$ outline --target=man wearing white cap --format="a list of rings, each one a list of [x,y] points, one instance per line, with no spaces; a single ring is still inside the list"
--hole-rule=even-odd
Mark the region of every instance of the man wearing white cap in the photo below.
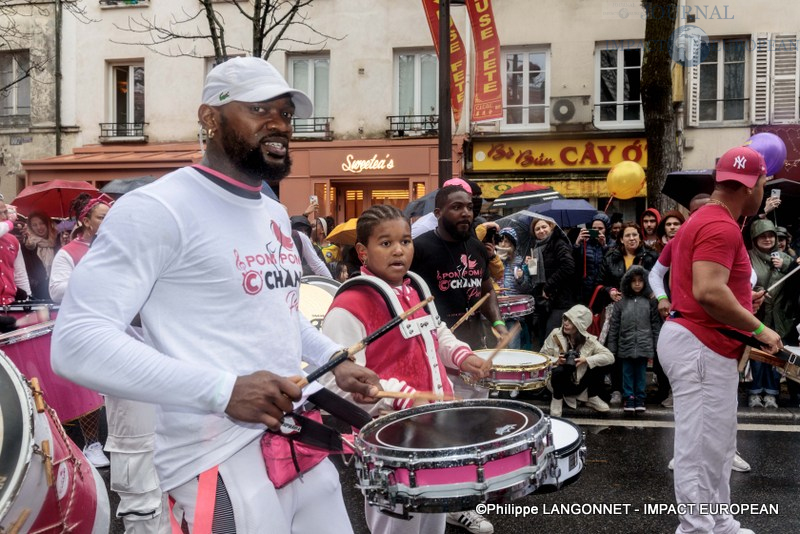
[[[756,215],[762,199],[767,170],[763,158],[758,152],[746,147],[737,147],[726,152],[717,163],[715,189],[707,204],[699,209],[682,227],[673,241],[671,271],[672,309],[659,337],[657,350],[673,391],[675,423],[674,454],[674,482],[676,501],[685,506],[676,533],[752,534],[752,530],[744,529],[723,506],[730,503],[730,473],[736,449],[737,397],[738,378],[737,361],[744,351],[743,343],[724,334],[724,330],[734,329],[742,333],[749,333],[773,354],[782,344],[777,333],[763,325],[752,313],[751,266],[737,221],[740,217]]]
[[[122,397],[158,404],[155,462],[162,488],[176,501],[174,516],[191,532],[209,532],[212,521],[215,533],[274,533],[352,532],[335,468],[327,459],[278,489],[272,482],[279,473],[265,470],[265,460],[273,457],[260,445],[266,426],[277,430],[280,419],[302,395],[291,376],[300,374],[301,357],[319,366],[341,347],[318,332],[298,311],[301,262],[292,239],[288,215],[281,205],[261,193],[262,180],[275,183],[290,172],[289,144],[293,116],[311,117],[313,105],[305,94],[289,87],[277,70],[261,58],[235,58],[214,68],[208,75],[198,116],[209,141],[203,162],[172,173],[118,200],[90,251],[72,275],[54,333],[52,359],[55,371],[92,389]],[[367,402],[376,393],[377,375],[348,361],[334,370],[338,386]],[[144,343],[130,337],[123,332],[137,313],[141,316]]]

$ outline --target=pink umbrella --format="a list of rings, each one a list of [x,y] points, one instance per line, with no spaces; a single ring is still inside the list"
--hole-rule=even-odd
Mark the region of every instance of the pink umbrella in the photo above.
[[[94,199],[102,194],[96,187],[85,181],[53,180],[52,181],[26,187],[16,197],[13,202],[19,213],[28,216],[31,212],[40,211],[52,217],[65,218],[69,216],[69,210],[71,202],[82,193],[87,193]]]

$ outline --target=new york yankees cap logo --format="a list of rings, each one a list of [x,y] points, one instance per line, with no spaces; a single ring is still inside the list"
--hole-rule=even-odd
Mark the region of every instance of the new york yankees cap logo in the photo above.
[[[764,159],[761,154],[751,148],[742,146],[728,150],[718,161],[716,167],[716,182],[735,180],[741,183],[748,187],[754,187],[761,175],[766,174],[766,167]]]

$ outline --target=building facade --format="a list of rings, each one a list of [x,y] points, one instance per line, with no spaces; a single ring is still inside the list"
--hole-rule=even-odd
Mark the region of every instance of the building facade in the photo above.
[[[453,173],[479,181],[487,198],[494,198],[507,188],[527,181],[550,185],[567,197],[584,197],[604,209],[608,195],[604,177],[617,161],[634,160],[647,167],[647,150],[639,87],[645,25],[640,1],[614,2],[576,0],[495,0],[492,6],[501,45],[500,78],[503,82],[503,119],[472,124],[469,117],[475,48],[465,7],[451,6],[452,18],[466,45],[466,105],[461,121],[453,128]],[[281,184],[279,196],[293,214],[304,209],[311,194],[320,197],[323,211],[341,221],[374,203],[392,202],[401,206],[438,186],[438,75],[437,58],[421,1],[378,3],[368,0],[317,0],[304,14],[304,24],[291,27],[269,57],[292,85],[307,92],[315,103],[314,118],[296,122],[292,175]],[[129,31],[143,28],[150,21],[180,20],[201,8],[195,0],[93,0],[84,2],[89,25],[71,21],[63,34],[64,80],[62,113],[75,128],[69,146],[83,147],[76,153],[44,161],[37,152],[25,163],[28,184],[55,178],[59,172],[81,175],[98,185],[121,175],[120,161],[129,166],[130,177],[162,173],[201,157],[196,113],[204,77],[213,64],[213,50],[209,41],[175,40],[147,47],[151,34]],[[698,26],[708,37],[710,51],[697,67],[673,66],[675,106],[678,111],[683,168],[709,168],[725,149],[744,142],[756,128],[781,128],[788,140],[800,119],[796,17],[800,6],[791,0],[773,0],[767,9],[743,0],[732,0],[725,6],[680,1],[680,25]],[[230,2],[215,3],[226,22],[226,41],[233,52],[243,54],[251,49],[249,23]],[[611,209],[631,217],[644,207],[644,192],[636,199],[613,203]],[[91,171],[77,167],[92,159]],[[190,30],[175,25],[176,33]]]

